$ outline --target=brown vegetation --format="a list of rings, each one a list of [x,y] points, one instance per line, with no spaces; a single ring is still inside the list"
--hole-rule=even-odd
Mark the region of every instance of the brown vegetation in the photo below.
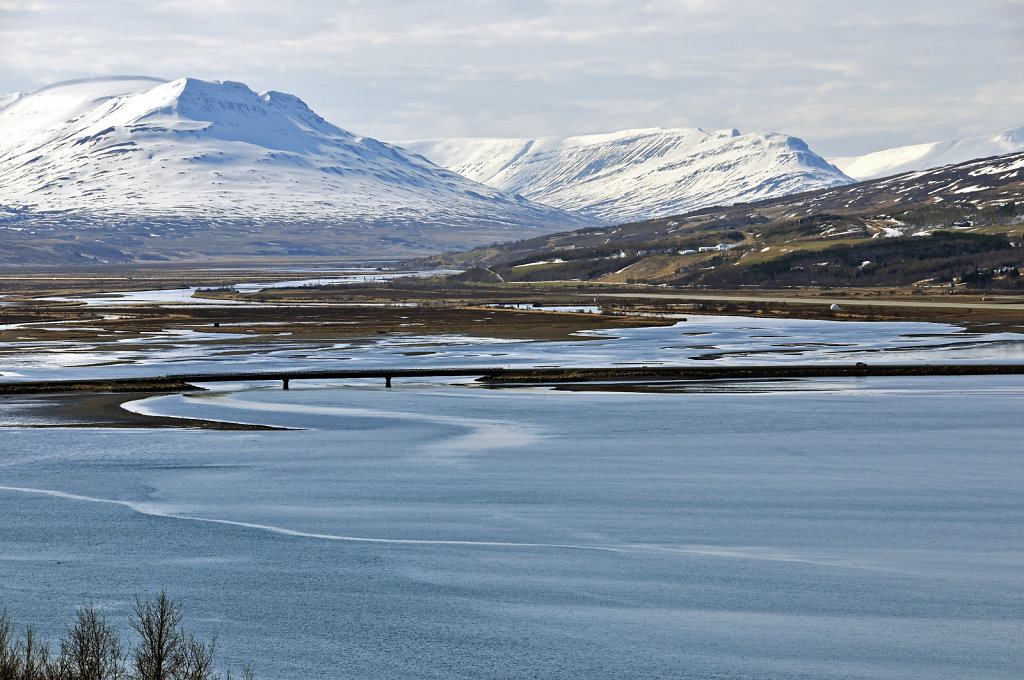
[[[129,652],[125,651],[117,630],[91,605],[81,607],[54,650],[28,627],[22,637],[18,637],[5,610],[0,613],[0,680],[232,680],[230,669],[220,676],[214,669],[216,638],[204,641],[182,628],[182,606],[162,592],[151,600],[145,601],[137,598],[130,624],[137,635],[137,642]],[[242,670],[241,680],[252,680],[254,674],[250,666]]]

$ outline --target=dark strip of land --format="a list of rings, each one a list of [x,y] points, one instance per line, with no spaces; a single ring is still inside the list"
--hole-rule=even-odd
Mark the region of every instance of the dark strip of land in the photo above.
[[[480,381],[491,383],[536,383],[649,380],[691,380],[696,381],[719,380],[762,380],[841,377],[880,377],[955,376],[980,375],[1024,375],[1024,364],[925,364],[869,365],[803,364],[799,365],[650,367],[572,368],[549,368],[501,371],[497,373],[481,375]]]
[[[121,392],[117,393],[101,392],[53,392],[20,396],[11,395],[4,397],[4,406],[10,406],[4,427],[29,428],[147,428],[245,431],[278,430],[289,429],[270,426],[191,418],[168,417],[135,412],[122,408],[124,403],[152,395],[152,392],[141,393]]]
[[[1024,375],[1024,364],[814,364],[751,366],[652,366],[507,369],[491,367],[461,367],[418,369],[326,370],[185,374],[136,378],[118,378],[60,381],[0,382],[0,394],[17,394],[75,392],[160,392],[195,390],[194,383],[278,381],[286,388],[291,381],[312,380],[383,379],[389,386],[393,378],[473,377],[488,384],[531,384],[600,381],[672,380],[755,380],[799,378],[887,376],[893,377],[991,375]]]

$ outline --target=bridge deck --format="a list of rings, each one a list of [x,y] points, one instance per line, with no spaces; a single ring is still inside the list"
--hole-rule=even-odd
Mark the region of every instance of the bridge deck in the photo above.
[[[530,384],[599,381],[752,380],[836,377],[907,376],[1024,375],[1024,364],[919,364],[873,365],[801,364],[796,365],[740,366],[655,366],[543,368],[460,367],[344,370],[299,370],[178,374],[149,377],[17,382],[0,382],[0,394],[17,394],[76,391],[149,392],[179,391],[193,389],[195,383],[277,381],[286,389],[291,381],[302,380],[384,379],[388,387],[394,378],[474,377],[489,384]]]

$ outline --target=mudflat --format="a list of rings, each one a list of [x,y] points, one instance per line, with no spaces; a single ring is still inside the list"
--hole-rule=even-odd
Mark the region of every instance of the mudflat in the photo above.
[[[56,428],[61,427],[206,429],[211,430],[273,430],[283,428],[200,419],[166,417],[142,414],[122,408],[125,403],[154,395],[150,393],[128,393],[78,392],[74,393],[50,393],[27,395],[3,395],[0,400],[9,415],[2,427]]]

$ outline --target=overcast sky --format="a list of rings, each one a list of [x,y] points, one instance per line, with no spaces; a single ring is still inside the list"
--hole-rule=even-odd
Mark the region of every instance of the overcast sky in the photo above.
[[[533,136],[577,134],[641,127],[692,127],[776,131],[801,137],[823,156],[852,155],[894,146],[992,132],[1024,124],[1024,0],[786,0],[308,0],[300,3],[275,0],[0,0],[0,93],[30,91],[55,81],[100,75],[129,74],[242,81],[257,91],[272,89],[296,94],[331,122],[354,132],[388,140],[462,136]]]

